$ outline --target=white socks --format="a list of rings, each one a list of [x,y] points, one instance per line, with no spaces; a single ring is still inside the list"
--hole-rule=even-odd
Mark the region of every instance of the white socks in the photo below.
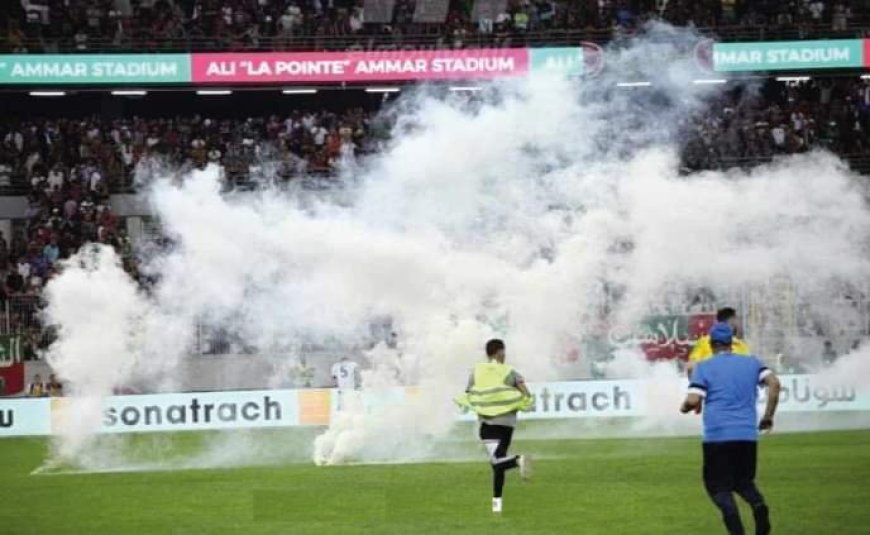
[[[502,498],[493,498],[492,501],[492,511],[495,513],[501,513],[502,511]]]

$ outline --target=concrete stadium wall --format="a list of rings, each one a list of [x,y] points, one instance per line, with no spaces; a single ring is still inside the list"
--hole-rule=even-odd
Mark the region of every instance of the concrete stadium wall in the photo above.
[[[22,196],[0,196],[0,219],[21,219],[25,217],[28,204],[26,196],[20,195]]]
[[[153,212],[148,205],[146,198],[142,195],[128,194],[117,194],[111,196],[110,202],[112,207],[116,214],[123,217],[138,216],[151,216]],[[15,196],[0,196],[0,219],[22,219],[26,217],[26,212],[28,204],[26,195],[17,195]]]
[[[144,195],[126,194],[117,194],[111,196],[110,202],[113,211],[118,215],[122,217],[139,216],[148,216],[153,215],[153,211],[148,204],[146,197]]]
[[[287,388],[295,386],[292,372],[295,362],[286,357],[257,355],[196,355],[187,359],[182,363],[178,372],[178,391],[254,390],[268,388]],[[308,355],[305,360],[314,371],[312,387],[330,387],[332,382],[330,372],[331,365],[341,358],[341,354],[324,352]],[[29,385],[37,373],[44,382],[53,371],[46,361],[32,361],[25,364],[25,385]]]

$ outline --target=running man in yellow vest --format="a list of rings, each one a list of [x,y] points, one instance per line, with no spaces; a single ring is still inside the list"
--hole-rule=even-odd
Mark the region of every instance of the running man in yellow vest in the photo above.
[[[692,372],[697,363],[708,359],[713,356],[709,333],[698,339],[688,358],[687,369],[688,376],[691,377]],[[718,309],[716,316],[716,322],[719,323],[723,322],[728,324],[736,333],[738,329],[738,320],[736,310],[729,307]],[[733,339],[731,353],[744,356],[750,356],[750,351],[749,346],[743,341],[734,335]]]
[[[493,473],[493,488],[492,511],[499,514],[502,510],[502,497],[506,471],[519,467],[521,478],[526,479],[531,476],[531,458],[526,455],[507,455],[517,418],[517,411],[531,407],[532,399],[521,375],[510,366],[505,364],[505,345],[502,340],[494,339],[488,341],[485,347],[488,361],[476,365],[469,379],[466,392],[457,398],[457,403],[477,413],[480,423],[479,436],[488,453]]]

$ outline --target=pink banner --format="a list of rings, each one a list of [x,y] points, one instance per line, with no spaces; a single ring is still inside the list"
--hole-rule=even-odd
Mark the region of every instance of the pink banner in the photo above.
[[[290,83],[339,82],[484,79],[527,74],[529,67],[529,55],[527,49],[486,49],[482,50],[460,50],[312,53],[212,53],[192,54],[192,82],[201,84],[230,83],[262,83],[285,82]]]

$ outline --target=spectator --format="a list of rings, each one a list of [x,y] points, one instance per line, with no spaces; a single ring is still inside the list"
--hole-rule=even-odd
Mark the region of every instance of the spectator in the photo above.
[[[29,279],[31,272],[31,264],[24,257],[20,257],[17,263],[17,273],[25,280]]]
[[[62,164],[58,163],[52,167],[51,171],[49,171],[47,179],[48,186],[52,189],[57,188],[61,188],[64,184],[65,176]]]
[[[848,19],[851,18],[851,11],[848,6],[841,2],[839,2],[833,7],[832,22],[832,29],[835,31],[846,31],[848,28]]]
[[[5,285],[5,293],[8,295],[13,295],[21,293],[24,288],[24,279],[16,269],[11,269],[6,276]]]
[[[60,250],[57,241],[57,237],[52,237],[51,242],[44,247],[43,251],[43,255],[48,263],[49,265],[53,265],[58,261],[60,254]]]
[[[325,127],[320,124],[312,126],[310,131],[313,139],[313,143],[318,147],[323,147],[326,141],[326,138],[329,132]]]
[[[73,38],[76,51],[86,51],[88,48],[89,35],[84,27],[81,27],[75,34]]]
[[[51,397],[63,397],[63,385],[58,381],[53,373],[50,374],[48,382],[46,384],[47,395]]]
[[[30,384],[28,388],[28,397],[45,397],[47,393],[45,384],[42,382],[40,374],[34,374],[33,380]]]
[[[825,7],[823,0],[814,0],[810,2],[808,8],[813,22],[817,24],[821,23]]]
[[[305,357],[300,357],[299,364],[295,369],[293,374],[294,378],[294,386],[298,388],[312,388],[313,383],[315,369],[308,365]]]
[[[514,13],[513,18],[514,28],[516,31],[521,33],[527,31],[529,27],[529,16],[525,8],[520,8]]]
[[[781,123],[776,125],[771,129],[771,133],[774,145],[777,151],[781,153],[786,151],[786,131],[784,126]]]
[[[8,161],[3,161],[3,157],[0,153],[0,187],[8,187],[12,185],[12,178],[13,168]]]
[[[356,34],[362,31],[364,26],[364,18],[363,7],[359,6],[354,7],[349,19],[349,28],[352,34]]]

